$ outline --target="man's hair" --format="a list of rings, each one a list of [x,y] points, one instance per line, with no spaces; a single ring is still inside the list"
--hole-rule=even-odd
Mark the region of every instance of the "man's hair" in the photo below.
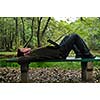
[[[24,53],[20,51],[22,50],[18,49],[17,52],[17,57],[24,56]]]

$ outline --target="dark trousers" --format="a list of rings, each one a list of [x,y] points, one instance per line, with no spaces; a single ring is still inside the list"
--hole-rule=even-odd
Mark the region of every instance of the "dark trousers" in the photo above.
[[[61,48],[61,52],[62,51],[64,56],[67,57],[70,51],[73,50],[75,50],[73,51],[77,54],[75,55],[80,55],[78,56],[82,57],[87,54],[89,54],[89,49],[83,40],[79,35],[75,34],[70,34],[72,35],[65,36],[65,37],[61,42],[60,44],[59,44]]]

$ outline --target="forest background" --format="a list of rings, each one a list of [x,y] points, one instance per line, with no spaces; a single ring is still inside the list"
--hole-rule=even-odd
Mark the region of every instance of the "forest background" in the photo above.
[[[18,48],[23,47],[29,47],[34,49],[36,48],[45,46],[49,45],[47,42],[48,39],[50,39],[58,43],[59,43],[64,36],[69,34],[76,33],[80,35],[86,42],[91,50],[93,50],[98,51],[100,47],[100,18],[98,17],[76,17],[74,21],[72,21],[73,17],[65,17],[64,20],[58,20],[54,17],[0,17],[0,51],[16,51]]]

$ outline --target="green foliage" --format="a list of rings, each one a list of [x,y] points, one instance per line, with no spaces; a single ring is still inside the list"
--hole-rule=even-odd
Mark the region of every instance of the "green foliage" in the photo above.
[[[68,21],[61,21],[63,20],[58,21],[56,20],[52,17],[50,21],[43,37],[42,36],[42,32],[45,26],[46,22],[48,18],[49,17],[42,17],[40,28],[39,36],[40,38],[40,42],[42,46],[50,45],[47,42],[48,39],[51,39],[59,43],[63,37],[64,36],[72,33],[76,33],[80,35],[87,43],[90,48],[90,49],[95,50],[99,50],[100,48],[100,18],[96,17],[80,17],[74,22],[69,23]],[[32,48],[37,48],[38,44],[37,37],[38,24],[38,20],[37,19],[41,17],[34,17],[34,23],[32,27],[32,17],[23,17],[24,25],[24,34],[23,31],[23,24],[21,18],[22,17],[18,17],[18,32],[16,35],[16,27],[15,18],[13,17],[0,17],[0,49],[3,49],[7,51],[13,51],[17,49],[17,47],[23,47],[24,43],[24,38],[26,42],[27,41],[28,41],[32,33],[31,27],[32,28],[33,26],[33,36],[28,46]]]
[[[83,20],[80,20],[80,18],[76,21],[75,22],[70,24],[73,30],[73,32],[77,33],[86,41],[90,48],[90,49],[95,50],[99,50],[100,46],[100,28],[99,30],[100,26],[100,19],[96,17],[89,17],[85,18],[84,16]]]

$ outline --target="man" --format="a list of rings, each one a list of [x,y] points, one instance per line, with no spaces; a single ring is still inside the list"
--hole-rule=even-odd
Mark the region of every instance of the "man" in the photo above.
[[[89,49],[83,40],[79,35],[75,34],[70,34],[72,35],[65,36],[64,38],[59,45],[50,40],[48,41],[51,42],[53,45],[54,43],[54,46],[50,46],[39,48],[35,50],[31,50],[31,48],[26,48],[18,49],[17,55],[18,57],[23,56],[31,56],[35,59],[41,60],[42,59],[65,59],[67,57],[71,50],[75,50],[74,51],[76,55],[76,57],[87,58],[94,58],[96,57],[91,54]]]

